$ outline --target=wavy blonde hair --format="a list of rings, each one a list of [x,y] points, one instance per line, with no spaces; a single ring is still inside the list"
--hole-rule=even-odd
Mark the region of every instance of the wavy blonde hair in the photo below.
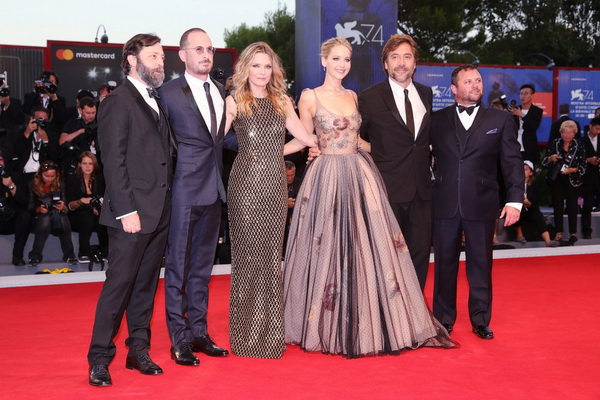
[[[257,106],[257,102],[251,91],[249,81],[249,69],[256,54],[263,53],[269,56],[272,61],[272,75],[266,87],[268,97],[277,113],[284,115],[287,113],[287,87],[285,81],[285,73],[280,58],[266,42],[255,42],[246,47],[237,61],[233,78],[233,85],[235,89],[233,96],[238,108],[238,112],[251,116],[253,113],[250,105]]]

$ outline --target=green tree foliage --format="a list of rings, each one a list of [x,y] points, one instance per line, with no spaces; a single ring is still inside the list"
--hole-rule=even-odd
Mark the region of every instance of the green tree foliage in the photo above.
[[[227,48],[235,48],[240,53],[250,44],[259,41],[263,41],[269,44],[281,59],[285,70],[288,83],[292,86],[295,79],[295,58],[294,54],[295,38],[295,20],[293,14],[290,13],[285,5],[281,6],[275,11],[266,13],[264,22],[260,26],[248,27],[245,23],[230,30],[225,29],[224,38]]]
[[[487,64],[514,64],[518,62],[529,65],[546,65],[548,61],[541,57],[529,55],[533,53],[542,53],[552,58],[558,66],[585,67],[589,65],[600,68],[600,0],[408,0],[399,2],[399,31],[413,35],[422,49],[421,61],[471,62],[472,58],[459,51],[464,48],[476,54],[481,62]]]

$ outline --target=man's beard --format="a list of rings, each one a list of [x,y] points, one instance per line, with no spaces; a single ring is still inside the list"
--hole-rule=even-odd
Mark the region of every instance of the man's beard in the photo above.
[[[140,58],[137,59],[136,71],[140,78],[148,85],[153,88],[157,88],[161,86],[164,80],[164,70],[161,66],[154,69],[151,69],[146,66]],[[158,71],[158,75],[156,74]]]

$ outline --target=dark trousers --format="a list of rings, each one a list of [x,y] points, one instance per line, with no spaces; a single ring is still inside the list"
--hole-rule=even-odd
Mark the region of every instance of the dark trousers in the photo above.
[[[183,342],[191,342],[194,337],[202,336],[207,333],[207,315],[209,291],[208,287],[213,267],[221,219],[221,201],[217,200],[214,204],[207,206],[173,206],[172,211],[165,271],[166,318],[171,340],[174,345]]]
[[[79,245],[78,256],[90,256],[90,240],[93,232],[97,232],[101,252],[104,257],[107,253],[108,245],[108,235],[106,227],[100,224],[99,223],[99,217],[95,215],[89,210],[78,210],[69,215],[70,217],[72,230],[79,233]]]
[[[583,203],[581,215],[582,219],[582,233],[585,235],[591,235],[593,230],[591,224],[591,216],[592,210],[596,202],[596,198],[600,193],[600,178],[597,173],[592,175],[592,179],[584,179],[584,182],[581,188],[582,189]],[[598,168],[588,163],[587,168]],[[585,173],[588,174],[590,170]]]
[[[489,325],[491,318],[492,296],[492,257],[495,220],[483,221],[466,221],[458,214],[452,218],[435,218],[433,235],[435,262],[435,272],[433,302],[433,313],[437,320],[444,324],[454,324],[456,317],[457,280],[462,233],[465,235],[466,272],[469,285],[469,295],[468,304],[470,319],[473,326],[482,325]]]
[[[13,258],[23,258],[23,253],[31,228],[32,214],[25,209],[21,209],[17,208],[11,216],[4,219],[0,217],[0,234],[7,235],[14,234],[14,239],[13,252],[12,254]]]
[[[170,214],[170,201],[164,206],[158,226],[154,232],[146,234],[139,233],[133,234],[125,233],[122,229],[108,228],[109,242],[109,266],[97,306],[91,342],[88,354],[88,361],[90,365],[110,363],[114,357],[116,349],[114,338],[117,334],[125,311],[128,325],[129,336],[126,340],[130,356],[145,354],[150,346],[150,323],[153,311],[154,299],[159,278],[161,264],[166,244]]]
[[[404,203],[391,203],[391,207],[401,229],[406,241],[421,289],[424,290],[428,272],[432,240],[432,205],[430,200],[422,200],[417,193],[412,201]]]
[[[46,214],[38,214],[35,223],[35,236],[33,245],[29,255],[29,259],[36,259],[41,261],[44,247],[48,237],[51,233],[52,223],[51,218],[53,213],[59,217],[62,225],[62,232],[58,235],[63,253],[63,259],[74,258],[74,250],[71,235],[72,232],[69,219],[66,214],[55,211],[52,211]]]
[[[556,180],[550,184],[552,194],[555,224],[557,233],[563,233],[564,228],[563,223],[563,217],[566,203],[566,209],[568,217],[568,226],[570,234],[577,234],[577,224],[578,206],[577,202],[578,196],[578,188],[572,186],[569,181],[568,175],[559,174]]]

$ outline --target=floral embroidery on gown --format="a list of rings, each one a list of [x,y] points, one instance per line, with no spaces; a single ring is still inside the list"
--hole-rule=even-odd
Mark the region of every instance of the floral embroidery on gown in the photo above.
[[[324,108],[317,98],[317,108],[314,123],[321,153],[307,169],[293,215],[285,257],[284,274],[284,314],[286,343],[300,345],[304,350],[343,355],[351,358],[359,356],[392,353],[424,346],[450,348],[456,345],[439,322],[433,317],[424,300],[403,235],[388,202],[383,181],[370,155],[358,150],[358,140],[361,117],[357,110],[346,116],[336,115]]]

